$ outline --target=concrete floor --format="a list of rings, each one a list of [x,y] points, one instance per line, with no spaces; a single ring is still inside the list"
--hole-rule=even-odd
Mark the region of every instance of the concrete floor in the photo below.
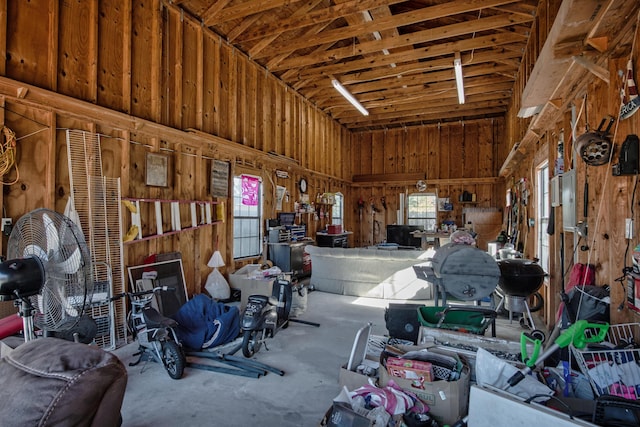
[[[124,427],[155,427],[184,425],[195,426],[206,425],[220,427],[231,426],[296,427],[317,426],[339,391],[338,377],[340,366],[346,363],[357,331],[369,321],[373,324],[372,335],[387,335],[383,311],[390,302],[403,302],[335,295],[316,291],[309,293],[306,310],[298,319],[321,323],[319,328],[294,322],[268,342],[268,351],[261,349],[252,359],[285,371],[283,376],[271,373],[257,379],[210,371],[188,368],[180,380],[171,379],[161,365],[151,362],[132,367],[128,363],[135,360],[136,344],[129,344],[113,351],[127,365],[129,377],[122,412]],[[498,319],[498,337],[517,340],[523,330],[516,320]],[[240,350],[235,356],[243,357]]]

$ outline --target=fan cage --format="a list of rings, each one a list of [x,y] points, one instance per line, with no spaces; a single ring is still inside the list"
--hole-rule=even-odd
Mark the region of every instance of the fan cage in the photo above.
[[[34,325],[45,331],[65,331],[75,326],[91,302],[93,283],[91,275],[91,258],[82,232],[78,226],[65,216],[57,212],[42,208],[29,212],[18,220],[9,238],[7,249],[7,255],[10,259],[30,257],[37,257],[42,261],[45,279],[39,293],[29,298],[34,311]]]

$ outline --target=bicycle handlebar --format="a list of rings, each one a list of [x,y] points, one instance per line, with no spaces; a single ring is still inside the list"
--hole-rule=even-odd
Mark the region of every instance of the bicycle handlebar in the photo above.
[[[156,292],[162,291],[166,291],[175,292],[177,288],[168,286],[158,286],[148,290],[137,292],[124,292],[113,296],[110,300],[113,301],[122,298],[126,296],[133,297],[138,297],[152,294]]]

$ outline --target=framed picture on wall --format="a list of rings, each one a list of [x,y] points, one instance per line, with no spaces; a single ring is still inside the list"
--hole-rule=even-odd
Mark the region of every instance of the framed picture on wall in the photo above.
[[[168,185],[168,156],[164,154],[152,153],[146,153],[146,176],[145,181],[146,185],[152,186],[167,187]]]
[[[211,170],[211,175],[210,192],[213,197],[229,197],[229,168],[230,170],[229,162],[217,160],[213,160]]]
[[[451,211],[453,208],[449,198],[438,198],[437,203],[438,201],[438,211]]]

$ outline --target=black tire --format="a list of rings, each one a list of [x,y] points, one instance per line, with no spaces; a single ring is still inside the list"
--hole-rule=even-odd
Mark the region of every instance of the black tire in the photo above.
[[[127,329],[128,331],[131,335],[134,340],[137,338],[137,332],[135,327],[133,323],[132,313],[130,310],[127,314],[126,323]]]
[[[540,340],[543,345],[546,340],[546,336],[543,331],[536,329],[535,329],[530,332],[531,337],[534,339]]]
[[[163,364],[169,375],[173,379],[179,379],[182,377],[186,363],[185,357],[179,345],[174,341],[166,341],[162,343],[162,348]]]
[[[533,302],[530,306],[530,308],[529,306],[530,312],[535,312],[541,310],[544,305],[544,300],[542,296],[539,292],[535,292],[534,294],[530,296],[530,297]]]
[[[522,328],[529,329],[533,329],[533,327],[530,320],[524,316],[522,316],[519,321],[519,323]]]
[[[249,330],[243,332],[242,352],[246,358],[251,358],[259,349],[261,345],[260,339],[260,335],[261,331]]]

